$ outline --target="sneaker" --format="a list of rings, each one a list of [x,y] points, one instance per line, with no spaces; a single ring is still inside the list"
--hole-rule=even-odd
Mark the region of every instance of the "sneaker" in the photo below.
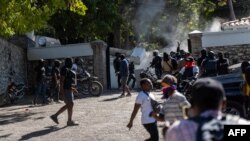
[[[125,94],[121,94],[119,97],[121,98],[125,97]]]
[[[57,124],[59,124],[57,117],[58,116],[53,115],[49,117]]]
[[[126,97],[131,97],[132,95],[131,94],[127,94]]]
[[[61,103],[63,103],[59,100],[54,102],[58,104]]]
[[[67,126],[78,126],[79,124],[77,122],[73,121],[68,121],[67,124]]]

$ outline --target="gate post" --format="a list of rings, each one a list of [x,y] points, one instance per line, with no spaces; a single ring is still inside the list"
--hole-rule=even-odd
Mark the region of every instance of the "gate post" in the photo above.
[[[107,77],[106,60],[106,51],[107,45],[104,41],[100,40],[95,41],[91,42],[91,46],[93,50],[93,66],[94,66],[93,70],[94,74],[98,77],[103,86],[104,90],[108,89],[107,88]]]

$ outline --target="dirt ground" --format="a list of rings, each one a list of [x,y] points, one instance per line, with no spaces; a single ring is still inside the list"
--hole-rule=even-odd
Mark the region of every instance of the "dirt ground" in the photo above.
[[[85,96],[79,95],[75,101],[73,117],[79,124],[79,126],[68,127],[66,126],[67,116],[67,112],[66,112],[59,116],[59,125],[57,125],[48,117],[57,111],[64,103],[56,104],[51,104],[43,106],[42,105],[34,106],[31,105],[32,96],[26,96],[24,100],[18,101],[16,105],[1,107],[0,110],[0,141],[7,141],[28,140],[33,141],[65,141],[142,141],[148,138],[150,136],[143,127],[140,120],[141,115],[139,112],[134,122],[134,127],[129,131],[126,127],[128,122],[134,105],[135,99],[138,93],[138,92],[134,90],[131,97],[118,98],[121,92],[112,90],[106,92],[102,96],[98,97]],[[159,127],[159,132],[161,131],[163,123],[158,123]],[[154,92],[157,98],[161,97],[159,92]],[[162,137],[160,133],[160,138],[162,141]]]

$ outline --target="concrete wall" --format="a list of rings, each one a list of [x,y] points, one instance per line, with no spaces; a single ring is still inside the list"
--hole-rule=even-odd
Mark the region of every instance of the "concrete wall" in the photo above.
[[[228,55],[229,60],[230,64],[233,64],[240,63],[244,60],[250,60],[250,37],[250,30],[241,30],[239,31],[228,31],[216,32],[204,33],[196,31],[197,32],[191,32],[189,35],[190,41],[191,39],[192,53],[193,57],[198,58],[200,54],[200,50],[204,48],[208,50],[212,50],[216,53],[221,52]]]
[[[28,51],[28,59],[30,60],[28,64],[29,80],[32,84],[35,80],[35,74],[34,69],[36,66],[39,59],[42,58],[46,60],[53,59],[58,59],[62,61],[63,62],[65,57],[70,57],[74,58],[79,57],[83,59],[84,61],[84,65],[83,67],[90,73],[98,77],[103,86],[104,90],[107,88],[106,61],[106,43],[102,41],[95,41],[91,43],[65,45],[60,47],[37,48],[29,48]],[[34,84],[32,87],[34,88]],[[64,63],[61,64],[64,65]]]
[[[87,56],[93,55],[93,49],[92,49],[90,44],[88,43],[79,43],[77,44],[71,44],[59,46],[51,47],[38,47],[28,48],[28,59],[31,60],[38,60],[42,58],[45,59],[55,59],[69,57]]]
[[[214,47],[208,47],[207,50],[212,50],[216,53],[221,52],[225,54],[228,54],[229,63],[232,64],[240,63],[244,61],[244,60],[248,60],[249,62],[250,58],[250,44],[246,45],[240,45],[230,46]]]
[[[246,30],[226,31],[216,32],[206,32],[202,33],[202,47],[207,47],[230,46],[248,44],[250,44],[250,39],[249,41],[250,34],[250,30],[246,29]]]
[[[8,85],[11,80],[12,80],[15,82],[19,82],[26,83],[26,72],[27,64],[26,66],[27,61],[26,56],[26,50],[13,44],[12,44],[1,38],[0,39],[0,93],[1,93],[5,92]]]

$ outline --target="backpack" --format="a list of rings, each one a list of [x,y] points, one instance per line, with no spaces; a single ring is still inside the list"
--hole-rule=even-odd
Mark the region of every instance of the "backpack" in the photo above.
[[[213,59],[214,60],[210,59],[207,59],[205,62],[204,67],[206,71],[217,71],[217,60]]]
[[[240,118],[241,117],[230,115],[223,115],[221,119],[216,119],[212,117],[204,117],[198,116],[188,119],[195,122],[199,125],[197,130],[196,133],[196,141],[223,141],[224,139],[224,125],[235,124],[235,126],[238,122]]]

